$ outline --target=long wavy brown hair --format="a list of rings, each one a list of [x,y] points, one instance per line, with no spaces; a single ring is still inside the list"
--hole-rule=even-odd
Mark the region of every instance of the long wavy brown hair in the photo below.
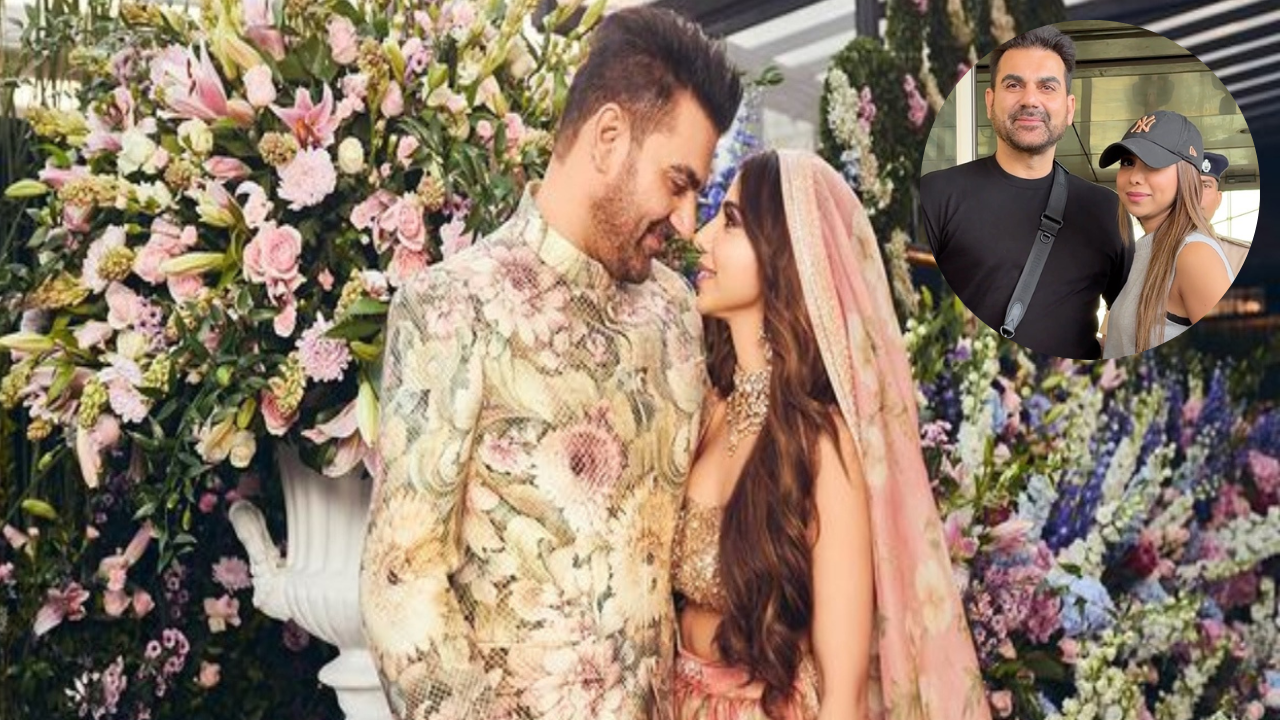
[[[1140,294],[1137,313],[1137,334],[1135,352],[1142,352],[1152,347],[1151,337],[1155,328],[1163,328],[1170,283],[1174,273],[1178,251],[1187,235],[1197,231],[1211,238],[1216,237],[1200,206],[1202,189],[1200,172],[1188,162],[1179,161],[1177,165],[1178,185],[1169,213],[1155,231],[1152,241],[1151,256]],[[1122,237],[1131,226],[1133,218],[1121,203],[1118,213]]]
[[[757,257],[764,297],[765,332],[773,351],[768,415],[726,507],[719,544],[721,574],[729,607],[714,639],[724,660],[746,669],[766,686],[761,702],[769,717],[779,719],[792,694],[813,612],[812,541],[817,519],[814,492],[819,438],[837,438],[835,416],[836,400],[807,310],[786,220],[778,156],[770,151],[747,158],[740,169],[740,204],[743,226]],[[708,368],[711,382],[723,398],[732,392],[736,358],[727,322],[707,317]]]

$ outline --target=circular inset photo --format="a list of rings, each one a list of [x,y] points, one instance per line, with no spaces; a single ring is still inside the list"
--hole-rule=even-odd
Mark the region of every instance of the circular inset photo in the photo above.
[[[962,78],[933,125],[922,162],[919,190],[922,224],[940,273],[962,302],[986,324],[1029,349],[1070,359],[1114,358],[1139,353],[1168,342],[1214,311],[1244,264],[1257,222],[1259,161],[1245,119],[1217,76],[1179,44],[1141,28],[1114,22],[1080,21],[1040,27],[1003,43]]]

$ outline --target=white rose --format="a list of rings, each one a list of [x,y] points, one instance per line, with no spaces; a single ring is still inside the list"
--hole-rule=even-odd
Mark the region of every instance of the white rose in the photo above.
[[[340,143],[338,150],[338,164],[341,171],[348,175],[356,175],[363,171],[365,166],[364,149],[359,139],[354,137],[348,137]]]
[[[122,175],[128,175],[138,170],[149,161],[157,149],[156,143],[139,129],[134,128],[125,132],[121,139],[122,148],[117,158],[118,171]]]
[[[204,121],[199,119],[190,119],[180,124],[178,128],[178,135],[181,142],[194,153],[198,155],[206,155],[212,151],[214,138],[210,129]]]

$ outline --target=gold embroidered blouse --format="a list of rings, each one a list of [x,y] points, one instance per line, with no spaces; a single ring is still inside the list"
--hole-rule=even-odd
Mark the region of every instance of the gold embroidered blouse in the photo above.
[[[719,540],[724,507],[701,504],[686,495],[678,520],[672,560],[673,574],[673,589],[693,604],[721,612],[727,611],[727,600],[719,572]]]

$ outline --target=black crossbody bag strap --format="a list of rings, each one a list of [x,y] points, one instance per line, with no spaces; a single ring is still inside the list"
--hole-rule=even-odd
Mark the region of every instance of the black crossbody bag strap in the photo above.
[[[1053,183],[1046,209],[1043,214],[1035,242],[1021,274],[1007,309],[1004,322],[999,330],[1005,338],[1013,338],[1018,325],[1024,317],[1057,234],[1061,227],[1068,193],[1068,171],[1055,160]]]

